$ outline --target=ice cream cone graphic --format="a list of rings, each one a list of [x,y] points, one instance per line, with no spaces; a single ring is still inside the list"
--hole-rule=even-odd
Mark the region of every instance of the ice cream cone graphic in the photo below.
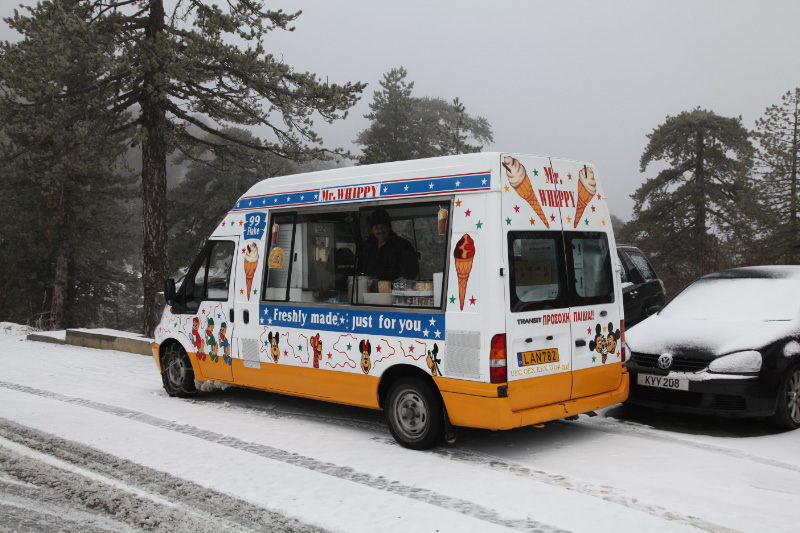
[[[579,171],[578,190],[578,201],[574,223],[574,227],[577,227],[580,221],[582,215],[586,207],[596,193],[596,181],[593,170],[591,168],[584,166],[584,168]]]
[[[255,272],[258,262],[259,255],[256,243],[252,243],[247,246],[247,251],[244,260],[244,264],[247,289],[247,297],[249,301]]]
[[[507,176],[510,184],[514,187],[515,192],[525,200],[536,212],[547,228],[549,228],[549,224],[542,208],[536,196],[525,168],[518,160],[510,156],[506,156],[503,161],[503,165],[506,169]]]
[[[464,234],[457,243],[454,253],[455,264],[458,278],[459,291],[460,309],[463,310],[468,280],[472,268],[475,251],[474,241],[468,234]]]

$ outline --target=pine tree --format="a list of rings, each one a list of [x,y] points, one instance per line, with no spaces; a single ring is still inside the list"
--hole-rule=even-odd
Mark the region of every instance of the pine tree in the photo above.
[[[768,107],[763,117],[757,121],[754,136],[758,143],[757,162],[765,195],[764,206],[769,219],[768,246],[763,246],[763,257],[765,262],[774,263],[797,264],[800,260],[800,255],[794,246],[800,239],[800,229],[798,219],[800,185],[798,181],[798,159],[800,155],[800,87],[783,95],[781,103]]]
[[[52,23],[57,19],[68,28],[80,23],[88,14],[77,0],[56,4],[42,3],[32,10],[34,17],[18,20],[26,39],[14,45],[4,43],[0,50],[0,76],[4,89],[0,95],[0,115],[4,136],[0,143],[0,155],[9,170],[6,187],[14,195],[15,203],[5,212],[21,218],[13,231],[20,247],[6,252],[15,265],[28,272],[36,272],[45,285],[35,288],[44,292],[42,307],[34,312],[44,318],[38,325],[60,329],[73,323],[73,315],[79,307],[97,301],[90,296],[105,290],[105,280],[98,274],[104,263],[93,250],[110,246],[113,236],[122,236],[119,204],[126,196],[125,180],[111,171],[125,147],[121,135],[113,133],[115,126],[101,110],[113,100],[112,92],[96,92],[93,102],[80,102],[55,98],[65,86],[69,91],[81,92],[106,72],[104,65],[96,60],[96,43],[72,39]],[[76,290],[87,283],[92,289],[78,299]],[[94,236],[100,222],[106,227]],[[22,291],[17,297],[35,297]],[[40,248],[33,243],[46,242],[47,246]],[[20,211],[19,205],[25,205],[28,210]],[[6,283],[14,282],[12,273]],[[17,304],[17,312],[26,312]]]
[[[188,155],[195,146],[203,145],[221,158],[231,157],[231,146],[239,142],[224,133],[225,124],[262,125],[269,131],[267,138],[244,146],[300,162],[329,155],[312,128],[314,113],[329,121],[344,117],[363,89],[362,83],[339,85],[319,81],[314,74],[297,72],[265,50],[265,38],[271,30],[292,30],[289,25],[300,15],[266,10],[259,0],[230,0],[227,10],[195,0],[173,3],[174,11],[168,15],[163,0],[45,0],[39,6],[52,6],[53,28],[58,30],[53,39],[76,39],[97,45],[85,60],[102,64],[105,72],[89,86],[78,90],[67,87],[46,93],[30,102],[43,105],[53,101],[95,102],[110,90],[114,96],[113,103],[102,108],[115,117],[116,130],[142,146],[142,164],[144,331],[151,336],[156,323],[155,296],[167,274],[167,243],[166,166],[167,154],[176,149]],[[62,16],[63,6],[77,3],[87,16],[83,20]],[[29,18],[16,14],[8,23],[24,35]],[[200,129],[204,136],[195,135],[189,125]],[[242,47],[231,43],[236,40],[246,43]],[[63,68],[62,64],[54,63],[49,68]]]
[[[640,160],[641,169],[644,173],[651,163],[657,162],[667,166],[654,177],[649,179],[631,196],[635,201],[632,236],[649,252],[658,271],[664,273],[670,291],[675,291],[696,277],[727,265],[728,258],[720,255],[727,240],[736,238],[735,230],[743,225],[740,209],[748,187],[747,180],[754,150],[747,130],[741,125],[741,118],[726,118],[709,111],[698,108],[667,119],[648,136],[649,142]]]
[[[359,160],[361,164],[388,162],[466,153],[479,152],[485,144],[493,142],[493,135],[488,121],[482,117],[471,117],[459,99],[455,98],[452,103],[440,98],[427,97],[417,98],[411,95],[415,83],[405,81],[408,72],[402,67],[387,72],[380,83],[382,90],[374,92],[373,101],[370,105],[371,113],[364,116],[371,121],[368,128],[358,134],[355,143],[364,147]],[[469,144],[470,139],[479,144]]]

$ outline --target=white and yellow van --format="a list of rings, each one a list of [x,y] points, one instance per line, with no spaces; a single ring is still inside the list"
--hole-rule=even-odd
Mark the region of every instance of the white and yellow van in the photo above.
[[[265,180],[252,187],[221,221],[176,291],[174,279],[165,281],[166,308],[155,334],[153,354],[169,395],[186,396],[195,393],[195,381],[211,380],[385,411],[392,434],[403,446],[420,449],[438,444],[456,426],[503,429],[541,423],[613,405],[628,398],[628,382],[623,345],[624,328],[619,268],[609,213],[595,168],[588,164],[545,157],[496,153],[482,153],[322,171]],[[374,270],[382,224],[397,249],[381,259],[383,270]],[[398,270],[409,261],[416,267]]]

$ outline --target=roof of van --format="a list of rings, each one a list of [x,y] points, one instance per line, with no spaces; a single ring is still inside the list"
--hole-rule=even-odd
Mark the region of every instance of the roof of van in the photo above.
[[[242,197],[248,197],[257,195],[277,189],[296,188],[300,186],[312,188],[321,184],[342,179],[366,179],[401,174],[399,173],[429,171],[433,173],[456,167],[469,167],[473,170],[489,170],[499,165],[499,158],[502,152],[483,152],[477,153],[374,164],[369,165],[347,166],[324,170],[276,177],[263,180],[252,186]]]

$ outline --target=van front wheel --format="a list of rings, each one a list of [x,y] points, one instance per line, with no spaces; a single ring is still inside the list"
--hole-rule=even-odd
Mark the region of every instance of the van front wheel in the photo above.
[[[440,443],[443,438],[443,409],[441,399],[427,383],[415,377],[405,377],[393,384],[387,396],[386,411],[387,420],[391,433],[397,442],[403,446],[412,449],[421,450],[433,447]]]
[[[176,344],[172,344],[165,349],[165,351],[162,362],[162,380],[164,388],[169,396],[186,397],[193,396],[196,392],[194,373],[187,353],[182,347]]]

